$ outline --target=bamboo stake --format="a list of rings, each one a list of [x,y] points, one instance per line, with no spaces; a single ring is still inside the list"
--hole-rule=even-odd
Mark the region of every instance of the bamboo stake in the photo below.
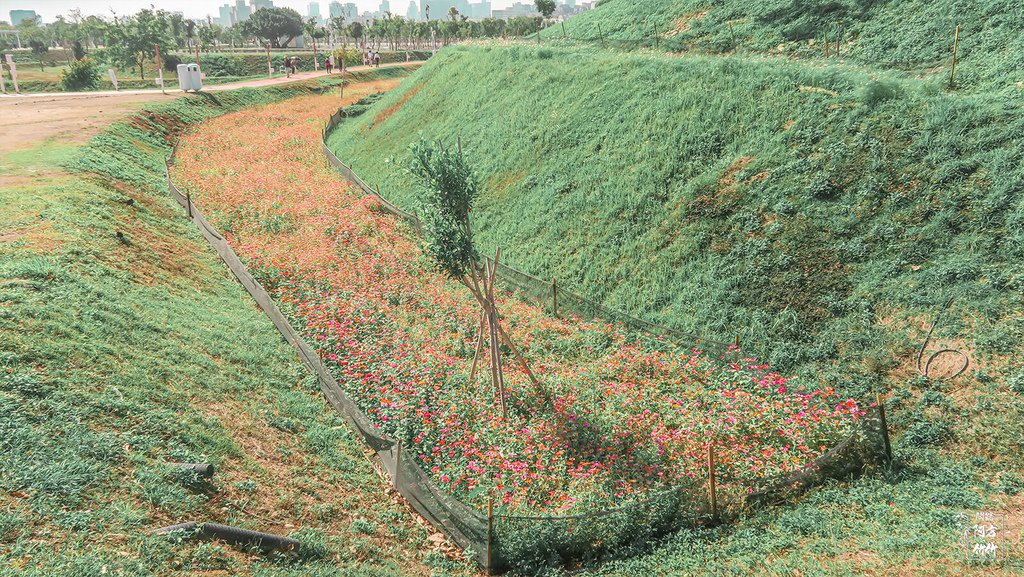
[[[709,480],[709,491],[712,519],[717,521],[718,517],[717,495],[716,488],[715,457],[713,442],[708,444],[708,454],[707,461]]]
[[[880,393],[876,395],[876,401],[879,411],[880,425],[882,430],[883,444],[887,463],[892,463],[892,454],[891,443],[887,424],[887,420],[882,396]]]
[[[955,86],[954,82],[957,59],[958,39],[960,30],[960,25],[957,26],[955,30],[953,47],[952,52],[952,61],[950,77],[949,84],[950,89]]]
[[[470,380],[471,382],[475,380],[476,373],[483,342],[483,337],[484,325],[486,317],[482,311],[478,326],[476,344],[474,358],[471,371]]]

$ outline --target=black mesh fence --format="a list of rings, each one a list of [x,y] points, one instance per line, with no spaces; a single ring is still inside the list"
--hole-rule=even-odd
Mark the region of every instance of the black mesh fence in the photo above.
[[[167,162],[167,183],[169,192],[284,337],[296,349],[304,364],[315,374],[328,401],[376,453],[396,489],[420,515],[459,546],[469,551],[481,566],[490,571],[513,569],[529,572],[548,566],[572,566],[621,556],[648,545],[654,539],[683,527],[714,523],[740,515],[747,509],[790,499],[826,479],[856,475],[868,465],[883,460],[889,449],[882,418],[875,410],[861,422],[864,426],[807,466],[789,475],[756,483],[727,479],[716,472],[710,452],[706,476],[652,489],[642,496],[631,496],[616,508],[598,507],[582,515],[531,515],[507,512],[500,503],[492,500],[485,510],[469,505],[432,483],[431,476],[417,464],[415,455],[405,455],[400,443],[383,435],[342,389],[316,353],[289,322],[260,283],[254,279],[227,242],[171,180],[170,169],[177,146]],[[509,288],[533,300],[579,314],[619,322],[659,338],[687,341],[706,351],[725,351],[729,344],[701,341],[690,336],[617,312],[516,269],[501,266],[498,273]],[[414,229],[420,229],[417,218],[386,202],[332,153],[324,143],[324,151],[331,165],[351,182],[379,200],[384,209],[408,221]],[[345,116],[341,111],[331,117],[325,135]],[[582,503],[574,509],[588,509]]]

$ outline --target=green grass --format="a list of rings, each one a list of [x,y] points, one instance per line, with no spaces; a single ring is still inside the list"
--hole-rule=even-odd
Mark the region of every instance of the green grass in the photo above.
[[[1024,328],[1020,295],[1024,249],[1022,119],[1018,102],[997,91],[946,92],[939,78],[913,79],[901,73],[756,56],[625,54],[585,47],[478,46],[445,49],[400,86],[334,132],[328,143],[356,172],[403,208],[419,206],[408,166],[409,144],[421,137],[460,142],[485,186],[472,220],[485,253],[500,245],[505,262],[629,312],[709,337],[730,341],[734,334],[750,350],[783,370],[861,398],[887,390],[900,466],[814,491],[801,502],[757,513],[742,522],[711,531],[682,531],[649,550],[594,570],[606,575],[697,574],[841,575],[901,568],[924,574],[982,573],[988,569],[963,563],[953,519],[957,512],[984,507],[1014,511],[1019,478],[1013,471],[1023,454],[1020,343]],[[966,375],[945,383],[916,376],[915,356],[931,322],[949,297],[954,300],[928,349],[944,344],[967,351],[973,362]],[[1024,567],[1019,554],[1002,567],[1009,574]]]
[[[1024,5],[1014,0],[827,0],[765,0],[757,3],[740,0],[610,0],[603,5],[566,22],[565,29],[570,39],[600,42],[602,33],[607,44],[629,48],[658,48],[674,52],[741,53],[755,52],[824,60],[827,39],[830,59],[854,62],[876,68],[886,68],[941,81],[948,80],[955,26],[960,25],[957,82],[961,88],[1012,88],[1019,96],[1024,80]],[[546,38],[562,38],[562,28],[556,25],[545,32]],[[834,50],[839,35],[839,56]]]
[[[330,87],[334,80],[289,86],[184,97],[149,109],[111,127],[78,151],[52,142],[14,152],[2,158],[2,177],[27,176],[0,191],[4,208],[0,237],[0,470],[0,575],[167,575],[219,569],[232,574],[289,575],[389,575],[465,573],[467,566],[430,554],[429,532],[413,521],[406,506],[384,494],[384,485],[367,460],[364,447],[322,397],[315,380],[165,192],[163,161],[173,129],[233,110]],[[171,541],[146,535],[149,529],[186,520],[213,521],[296,536],[310,554],[296,558],[250,555],[225,545]],[[219,472],[210,483],[164,465],[173,462],[214,462]],[[374,536],[365,534],[366,522],[379,526]],[[361,78],[403,73],[385,69]]]
[[[980,362],[1013,352],[1021,335],[1020,302],[1011,297],[1021,286],[1024,210],[1020,188],[1024,158],[1014,139],[1024,128],[1016,103],[985,95],[947,95],[930,83],[746,58],[630,56],[587,50],[517,48],[448,50],[357,119],[342,125],[329,141],[339,156],[401,206],[416,207],[406,148],[418,136],[461,141],[485,187],[473,219],[485,250],[501,245],[506,262],[626,311],[723,341],[738,335],[746,348],[784,370],[824,376],[851,394],[865,394],[911,359],[923,330],[947,298],[955,297],[954,308],[936,334],[942,338],[965,338]]]

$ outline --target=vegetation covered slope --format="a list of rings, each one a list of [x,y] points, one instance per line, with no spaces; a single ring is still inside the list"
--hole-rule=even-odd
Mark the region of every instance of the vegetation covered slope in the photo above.
[[[594,10],[565,22],[565,32],[571,39],[598,41],[629,48],[654,47],[668,50],[712,53],[757,52],[816,59],[837,58],[876,67],[903,70],[919,76],[949,79],[954,31],[960,25],[957,83],[960,87],[1012,87],[1019,91],[1024,80],[1024,4],[1015,0],[770,0],[755,2],[741,0],[609,0]],[[549,39],[564,36],[562,27],[552,27],[544,33]]]
[[[962,342],[978,360],[1015,351],[1021,335],[1021,256],[1024,252],[1024,167],[1019,141],[1024,125],[1017,102],[981,95],[946,94],[933,84],[762,59],[705,57],[672,58],[605,53],[586,49],[471,48],[446,51],[360,117],[342,125],[330,142],[340,157],[402,206],[415,207],[414,189],[406,170],[408,144],[417,138],[458,138],[487,185],[473,218],[485,247],[501,246],[508,263],[628,311],[708,337],[729,340],[734,336],[777,368],[827,376],[839,388],[856,395],[888,381],[889,373],[906,376],[928,324],[948,298],[956,298],[936,337],[972,336]]]
[[[449,563],[428,538],[431,534],[385,486],[342,418],[332,411],[298,359],[166,193],[162,168],[174,129],[236,108],[312,92],[317,84],[191,96],[154,107],[110,128],[84,148],[50,142],[6,154],[0,166],[0,401],[0,575],[131,575],[212,574],[306,575],[425,575],[435,567],[464,573],[466,565]],[[302,558],[262,557],[213,543],[179,543],[146,535],[149,529],[187,520],[211,521],[295,536],[306,549]],[[167,466],[165,462],[212,462],[218,469],[212,483]],[[352,101],[368,91],[357,86],[346,90]]]
[[[1024,452],[1024,438],[1015,423],[1022,417],[1024,384],[1018,353],[1021,330],[1022,173],[1017,141],[1023,127],[1014,102],[983,95],[947,94],[932,83],[769,59],[627,55],[583,49],[484,46],[448,49],[362,115],[343,124],[328,142],[340,157],[402,206],[416,207],[406,147],[419,137],[457,139],[485,181],[484,196],[472,217],[487,251],[500,244],[505,262],[583,290],[607,303],[711,336],[741,335],[741,340],[812,381],[826,380],[850,396],[888,388],[899,465],[890,472],[814,492],[799,504],[756,514],[733,526],[676,533],[645,555],[598,568],[604,575],[695,574],[814,574],[889,573],[954,574],[991,571],[964,563],[955,522],[958,511],[986,507],[1006,511],[1020,527],[1022,481],[1014,465]],[[970,371],[953,381],[927,380],[915,374],[916,351],[935,315],[950,296],[956,298],[935,333],[940,342],[972,355]],[[1021,569],[1019,551],[1001,567],[1005,575]]]

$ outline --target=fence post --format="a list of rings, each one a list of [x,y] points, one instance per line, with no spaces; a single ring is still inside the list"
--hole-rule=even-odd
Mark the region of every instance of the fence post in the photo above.
[[[708,454],[707,461],[709,480],[709,493],[711,509],[712,520],[717,522],[718,516],[717,495],[716,484],[715,457],[713,441],[708,444]]]
[[[192,205],[191,196],[190,192],[186,192],[187,209],[187,213],[190,219],[194,218],[193,217]]]
[[[402,444],[400,440],[396,442],[397,449],[396,447],[395,472],[393,481],[393,485],[396,491],[400,490],[399,489],[400,465],[402,454]]]
[[[952,52],[952,61],[950,78],[949,85],[951,89],[954,85],[955,72],[957,61],[957,56],[958,40],[960,29],[960,25],[957,25],[955,30],[953,47]]]
[[[558,317],[558,298],[557,279],[553,277],[552,282],[552,292],[553,312],[553,316]]]
[[[892,462],[892,454],[891,443],[887,425],[887,421],[885,411],[882,395],[880,393],[876,395],[876,402],[878,409],[884,450],[887,464]]]
[[[486,556],[487,574],[489,575],[493,574],[492,548],[493,536],[493,493],[490,493],[489,496],[487,512],[487,535]]]

